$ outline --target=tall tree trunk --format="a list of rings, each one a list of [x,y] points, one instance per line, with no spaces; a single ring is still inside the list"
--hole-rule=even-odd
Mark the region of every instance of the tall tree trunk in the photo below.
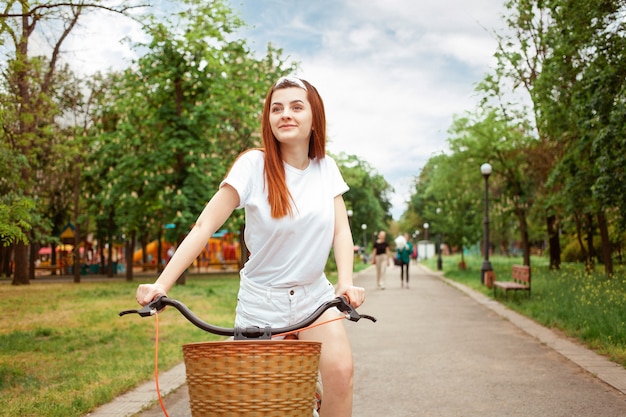
[[[561,253],[559,232],[558,227],[558,223],[556,215],[551,215],[546,218],[547,223],[547,227],[549,247],[549,253],[550,257],[549,266],[551,270],[559,270],[561,262]]]
[[[28,266],[28,245],[23,242],[17,242],[14,249],[14,271],[12,283],[14,285],[27,285],[30,283],[29,279]]]
[[[516,213],[518,218],[520,231],[520,235],[523,253],[523,264],[530,267],[530,244],[528,230],[528,226],[526,216],[526,212],[520,207],[516,207]]]
[[[98,248],[100,261],[99,272],[101,274],[106,274],[107,272],[106,256],[105,255],[104,246],[103,241],[104,243],[104,238],[100,239],[99,238],[99,243]]]
[[[80,162],[76,161],[75,165],[74,182],[74,222],[75,226],[74,235],[74,246],[73,250],[74,256],[73,275],[75,283],[80,283],[81,279],[81,269],[80,244],[82,239],[81,234],[81,229],[79,221],[80,191]]]
[[[176,285],[185,285],[186,283],[187,273],[188,267],[180,276],[177,280],[176,283]],[[177,247],[179,247],[185,236],[184,235],[180,235],[179,234]]]
[[[590,213],[586,213],[585,216],[587,223],[587,232],[586,236],[587,246],[587,257],[585,261],[585,268],[587,273],[592,273],[595,268],[595,259],[596,253],[593,241],[594,232],[593,217]]]
[[[163,236],[163,232],[161,228],[160,227],[157,237],[157,246],[156,267],[156,271],[160,274],[163,270],[164,269],[162,252],[163,245],[162,244]]]
[[[74,247],[72,252],[73,254],[73,280],[76,284],[81,282],[81,269],[80,246],[82,238],[80,225],[76,223],[74,233]],[[75,216],[75,222],[78,218],[78,216]]]
[[[126,269],[126,281],[131,282],[133,281],[134,275],[133,267],[134,265],[134,258],[135,244],[137,236],[137,232],[133,231],[130,236],[125,243],[125,247],[126,255],[125,259]]]
[[[51,251],[50,264],[54,266],[57,266],[59,261],[56,251],[57,246],[56,243],[51,243]],[[51,275],[57,275],[57,269],[56,268],[51,270]]]
[[[28,273],[29,281],[35,279],[35,266],[38,255],[38,251],[40,246],[39,244],[32,244],[29,246],[28,261]],[[32,243],[34,241],[33,236],[30,237]]]
[[[576,236],[582,256],[583,260],[586,262],[588,256],[588,252],[586,247],[584,243],[583,242],[582,234],[583,234],[582,228],[582,224],[580,216],[577,210],[574,214],[574,218],[576,227]]]
[[[107,253],[107,277],[112,277],[116,271],[114,271],[113,258],[113,232],[114,224],[112,212],[109,217],[109,225],[107,233],[108,248]]]
[[[12,264],[12,258],[14,246],[13,245],[5,247],[0,245],[0,275],[8,278],[13,275]]]
[[[604,265],[605,273],[607,277],[612,277],[614,272],[613,268],[612,255],[612,247],[609,235],[608,226],[607,222],[606,217],[603,211],[599,211],[597,215],[598,225],[600,233],[602,244],[602,258]]]
[[[32,98],[30,86],[30,77],[28,65],[23,64],[16,71],[16,83],[20,104],[18,116],[19,120],[18,136],[22,139],[23,144],[17,146],[21,155],[29,155],[31,151],[31,142],[36,133],[36,101]],[[29,245],[23,242],[19,242],[15,246],[14,259],[15,267],[12,285],[26,285],[30,283],[29,276]],[[29,63],[28,52],[28,42],[30,34],[30,24],[27,13],[22,16],[22,31],[19,42],[15,45],[16,49],[15,53],[17,62],[24,63]],[[24,190],[25,196],[30,196],[30,181],[32,177],[30,167],[26,167],[21,170],[23,182],[28,188]],[[26,8],[25,3],[21,7]]]

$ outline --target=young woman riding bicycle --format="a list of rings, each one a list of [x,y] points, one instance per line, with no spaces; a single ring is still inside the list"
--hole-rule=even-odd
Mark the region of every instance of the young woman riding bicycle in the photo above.
[[[254,326],[285,326],[299,321],[311,314],[321,304],[343,294],[355,308],[362,304],[365,296],[364,289],[353,286],[353,244],[345,206],[342,196],[348,189],[334,160],[326,155],[326,122],[323,102],[317,90],[307,81],[293,77],[283,77],[272,86],[267,95],[263,110],[262,123],[263,148],[246,151],[237,158],[219,189],[210,200],[193,227],[155,283],[138,286],[136,297],[140,305],[146,305],[159,295],[166,295],[177,279],[196,258],[212,234],[218,230],[236,208],[244,208],[246,217],[245,240],[251,255],[240,273],[241,279],[235,322],[237,327]],[[320,370],[324,387],[324,397],[320,415],[338,417],[352,415],[353,361],[348,338],[342,323],[336,321],[329,324],[303,331],[298,335],[299,339],[321,342]],[[334,289],[323,272],[331,246],[334,250],[338,273],[338,284]],[[325,320],[338,313],[328,310],[319,320]]]

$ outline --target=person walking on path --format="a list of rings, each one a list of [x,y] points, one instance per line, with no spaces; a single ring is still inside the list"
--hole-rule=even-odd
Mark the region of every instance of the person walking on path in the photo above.
[[[375,265],[376,269],[376,278],[377,288],[384,290],[385,288],[385,283],[386,269],[391,260],[391,255],[388,243],[386,241],[386,231],[380,231],[374,246],[372,257],[372,261]]]
[[[353,285],[353,244],[345,204],[342,196],[348,189],[334,160],[326,154],[326,120],[323,102],[316,88],[307,81],[293,77],[282,77],[269,89],[263,109],[261,132],[264,148],[245,151],[238,156],[216,193],[207,204],[194,225],[154,284],[139,285],[135,295],[139,304],[146,305],[159,295],[166,295],[178,278],[197,257],[211,236],[229,217],[236,208],[245,208],[245,240],[251,255],[240,272],[240,285],[234,327],[283,327],[300,321],[311,314],[319,305],[338,296],[345,296],[356,309],[364,302],[364,289]],[[324,396],[320,416],[347,417],[352,415],[353,375],[353,357],[343,322],[335,321],[328,324],[299,332],[299,339],[323,343],[319,364],[324,390]],[[334,250],[338,276],[336,289],[327,279],[324,270],[331,246]],[[322,322],[338,315],[329,309],[318,321]]]
[[[395,241],[396,245],[397,257],[399,259],[401,271],[401,287],[408,289],[409,287],[409,267],[411,256],[413,252],[413,248],[410,242],[408,233],[405,233],[404,236],[398,236]],[[404,283],[406,278],[406,284]]]

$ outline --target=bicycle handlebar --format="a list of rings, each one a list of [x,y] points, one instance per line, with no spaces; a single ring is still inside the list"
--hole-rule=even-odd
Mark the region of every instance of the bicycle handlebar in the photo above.
[[[270,339],[272,335],[293,332],[311,325],[328,309],[335,307],[340,311],[346,314],[346,318],[352,321],[357,322],[362,318],[370,320],[374,322],[378,321],[373,316],[360,314],[352,307],[344,296],[338,297],[321,305],[307,318],[296,324],[280,328],[275,328],[269,327],[261,328],[256,326],[243,328],[226,328],[213,325],[202,320],[193,313],[188,307],[178,300],[172,299],[165,296],[160,296],[145,306],[139,309],[126,310],[119,313],[119,316],[130,314],[137,314],[142,317],[152,316],[167,306],[171,306],[175,308],[189,321],[197,327],[203,330],[217,335],[228,336],[233,336],[235,340],[248,339]]]

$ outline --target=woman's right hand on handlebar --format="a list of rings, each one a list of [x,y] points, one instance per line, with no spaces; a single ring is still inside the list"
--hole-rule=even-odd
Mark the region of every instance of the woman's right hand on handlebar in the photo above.
[[[136,294],[136,300],[141,306],[145,306],[159,296],[167,296],[166,290],[159,284],[143,284],[138,287]]]

